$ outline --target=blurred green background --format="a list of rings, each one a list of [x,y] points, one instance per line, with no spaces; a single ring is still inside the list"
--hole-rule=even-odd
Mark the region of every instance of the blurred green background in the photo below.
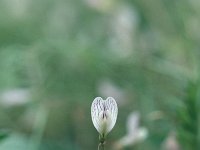
[[[194,0],[91,0],[0,0],[0,150],[92,150],[97,149],[98,141],[98,134],[93,125],[91,119],[90,109],[93,99],[98,96],[105,98],[112,95],[118,103],[119,111],[117,123],[107,138],[106,149],[143,150],[200,150],[200,144],[200,60],[200,1]],[[121,139],[130,133],[126,126],[133,126],[138,124],[132,136],[136,137],[140,127],[145,127],[145,133],[140,140],[133,140],[124,145]],[[134,111],[140,113],[140,122],[127,123],[128,117]]]

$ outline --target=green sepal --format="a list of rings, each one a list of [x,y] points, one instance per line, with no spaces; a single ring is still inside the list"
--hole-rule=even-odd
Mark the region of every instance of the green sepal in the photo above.
[[[105,142],[106,138],[105,134],[99,134],[99,139],[100,143],[104,144],[103,143]]]

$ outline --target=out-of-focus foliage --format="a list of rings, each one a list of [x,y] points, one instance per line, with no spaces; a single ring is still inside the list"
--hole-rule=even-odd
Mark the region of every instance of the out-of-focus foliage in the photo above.
[[[148,136],[145,140],[121,149],[152,150],[167,149],[163,143],[171,131],[176,132],[178,145],[184,150],[195,150],[200,149],[199,100],[199,79],[200,34],[199,30],[200,20],[200,2],[196,0],[187,1],[183,0],[132,0],[126,1],[118,0],[82,0],[78,1],[70,0],[0,0],[0,150],[21,150],[25,149],[32,150],[89,150],[97,149],[98,141],[98,135],[91,121],[90,109],[91,103],[96,96],[106,97],[111,96],[115,98],[119,106],[119,113],[117,122],[115,127],[108,137],[106,149],[117,149],[117,143],[126,133],[126,126],[127,116],[134,111],[140,112],[141,116],[140,124],[148,130]],[[10,132],[4,134],[6,129]]]
[[[198,149],[199,147],[199,131],[198,114],[199,96],[199,87],[198,83],[189,83],[188,89],[186,90],[186,94],[187,93],[182,105],[183,106],[178,109],[177,121],[178,123],[178,130],[180,142],[182,143],[184,148],[187,149]]]

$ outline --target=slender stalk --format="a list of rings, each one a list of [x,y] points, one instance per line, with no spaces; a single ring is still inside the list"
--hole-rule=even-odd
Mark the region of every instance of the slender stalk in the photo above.
[[[104,150],[104,144],[102,144],[102,150]]]
[[[102,149],[101,148],[101,143],[99,143],[98,148],[98,150]]]
[[[105,150],[104,147],[104,143],[99,143],[98,148],[98,150]]]
[[[98,146],[98,150],[104,150],[105,144],[105,134],[103,134],[101,135],[100,133],[99,138],[99,142],[100,142]]]

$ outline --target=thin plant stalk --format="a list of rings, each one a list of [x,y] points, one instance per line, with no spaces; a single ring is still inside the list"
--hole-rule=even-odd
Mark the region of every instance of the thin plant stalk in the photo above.
[[[104,143],[99,143],[98,148],[98,150],[105,150]]]

